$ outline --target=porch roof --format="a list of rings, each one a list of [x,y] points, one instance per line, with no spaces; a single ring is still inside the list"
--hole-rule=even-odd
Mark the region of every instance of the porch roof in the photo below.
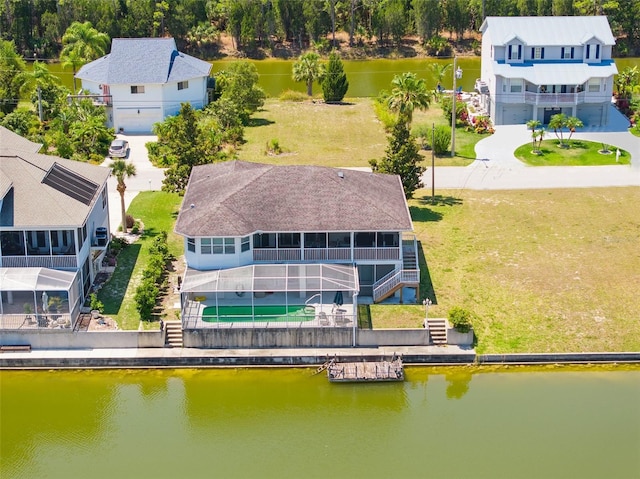
[[[618,73],[617,67],[613,61],[605,61],[599,64],[575,63],[536,63],[526,62],[522,64],[509,64],[501,62],[494,62],[494,74],[507,78],[522,78],[536,85],[547,85],[551,84],[562,85],[579,85],[584,83],[591,78],[605,78]]]
[[[241,295],[245,292],[279,292],[312,291],[317,292],[332,291],[355,292],[359,291],[359,283],[357,269],[354,265],[325,264],[258,264],[241,267],[219,270],[200,271],[191,268],[187,269],[182,286],[181,293],[234,292]]]
[[[0,268],[0,291],[38,291],[42,290],[53,291],[69,291],[78,272],[63,271],[46,268],[27,267],[25,268]]]

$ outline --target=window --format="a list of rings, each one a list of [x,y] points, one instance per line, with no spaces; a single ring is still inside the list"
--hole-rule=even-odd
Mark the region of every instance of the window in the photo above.
[[[510,82],[510,92],[513,93],[518,93],[522,92],[523,83],[523,79],[511,79]]]
[[[376,247],[376,234],[372,232],[360,232],[355,234],[355,247]]]
[[[544,48],[542,47],[534,47],[536,48],[532,48],[532,59],[538,60],[543,59],[544,59]]]
[[[143,86],[139,86],[133,85],[129,88],[131,88],[131,94],[144,94],[145,92],[145,87]]]
[[[377,233],[377,243],[378,247],[397,247],[399,244],[399,234],[391,232]]]
[[[278,233],[278,248],[300,248],[300,233]]]
[[[329,248],[351,248],[351,238],[349,233],[328,233]]]
[[[588,44],[586,46],[586,59],[599,59],[600,55],[600,45],[598,44],[594,45]]]
[[[180,81],[182,82],[178,82],[177,87],[178,90],[183,90],[188,88],[188,81]]]
[[[249,250],[250,248],[250,237],[248,236],[241,238],[241,252],[244,252]]]
[[[574,47],[562,47],[561,50],[561,59],[573,59],[574,57]]]
[[[591,78],[588,82],[588,92],[599,92],[600,90],[600,79],[598,78]]]
[[[327,244],[327,233],[305,233],[304,240],[305,248],[326,248]]]
[[[107,204],[107,191],[106,186],[102,191],[101,195],[102,201],[102,207],[104,210]]]
[[[276,248],[276,237],[275,233],[257,233],[253,235],[253,242],[254,248]]]
[[[209,238],[202,238],[200,241],[201,250],[201,254],[212,254],[212,248],[211,239]]]
[[[225,238],[224,241],[224,253],[227,254],[235,254],[235,242],[234,238]]]
[[[189,252],[195,252],[195,238],[187,238],[187,248]]]
[[[508,48],[508,59],[511,60],[519,60],[521,59],[522,49],[522,45],[509,45]]]

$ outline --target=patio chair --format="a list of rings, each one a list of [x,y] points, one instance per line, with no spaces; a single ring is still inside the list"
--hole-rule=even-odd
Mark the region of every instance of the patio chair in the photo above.
[[[322,311],[320,311],[317,316],[318,316],[318,319],[321,326],[329,326],[330,324],[329,318],[328,317],[326,313]]]

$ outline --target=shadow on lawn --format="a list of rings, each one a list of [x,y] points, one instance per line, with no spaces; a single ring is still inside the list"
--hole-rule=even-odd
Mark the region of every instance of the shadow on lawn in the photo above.
[[[437,298],[430,273],[423,250],[422,243],[418,240],[418,262],[420,270],[420,293],[419,303],[428,298],[434,306],[438,304]]]
[[[430,196],[425,196],[415,199],[419,202],[420,206],[410,206],[410,213],[411,217],[414,222],[434,222],[441,221],[444,215],[440,212],[434,210],[427,206],[457,206],[462,205],[462,200],[458,198],[447,196],[438,195],[433,198]]]
[[[275,121],[263,118],[250,118],[247,125],[248,127],[252,127],[267,126],[275,123]]]
[[[141,244],[137,243],[133,243],[124,248],[117,257],[117,265],[114,272],[104,287],[98,292],[98,296],[104,305],[104,313],[108,315],[118,315],[121,306],[129,283],[141,249]]]

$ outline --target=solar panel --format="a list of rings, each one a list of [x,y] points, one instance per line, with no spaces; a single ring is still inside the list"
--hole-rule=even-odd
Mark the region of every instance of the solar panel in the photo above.
[[[41,182],[51,187],[62,193],[67,195],[84,204],[89,206],[97,191],[99,186],[95,183],[71,170],[64,167],[57,163],[54,163]]]

